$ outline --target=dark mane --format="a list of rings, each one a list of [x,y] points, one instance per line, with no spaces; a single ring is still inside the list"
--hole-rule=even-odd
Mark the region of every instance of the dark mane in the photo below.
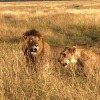
[[[41,36],[40,32],[34,29],[33,29],[31,30],[30,30],[24,33],[24,36],[36,36],[41,37]]]

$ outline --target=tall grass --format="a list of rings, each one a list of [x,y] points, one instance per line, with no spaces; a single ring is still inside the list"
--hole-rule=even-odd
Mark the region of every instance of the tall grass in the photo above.
[[[99,7],[96,1],[94,6],[94,2],[92,2],[90,7],[89,2],[85,2],[87,6],[83,5],[84,3],[80,2],[59,2],[41,2],[33,2],[23,3],[19,2],[15,3],[16,2],[13,3],[0,3],[0,9],[3,11],[0,11],[0,99],[3,100],[100,100],[100,78],[99,80],[100,75],[100,71],[96,72],[92,77],[87,78],[81,71],[82,70],[75,70],[65,69],[61,66],[58,64],[57,59],[53,58],[52,61],[54,61],[54,66],[51,66],[52,70],[52,72],[50,76],[47,81],[45,81],[41,78],[37,77],[37,74],[27,68],[26,65],[25,59],[21,49],[21,41],[22,33],[25,32],[30,29],[34,28],[42,32],[43,35],[45,39],[50,45],[58,46],[60,46],[52,50],[54,53],[54,57],[60,56],[59,55],[60,49],[62,44],[63,45],[89,44],[93,45],[94,44],[98,44],[100,41],[100,20]],[[80,9],[78,9],[75,5],[76,3],[78,4]],[[85,10],[84,7],[89,7]]]
[[[68,44],[94,44],[100,42],[100,23],[99,25],[100,21],[99,15],[92,14],[88,15],[84,14],[72,14],[66,13],[68,14],[62,14],[39,17],[32,17],[28,16],[27,19],[28,20],[14,16],[8,15],[4,15],[0,17],[1,26],[1,30],[0,31],[2,39],[8,36],[13,37],[11,38],[16,37],[16,38],[22,35],[23,32],[30,29],[35,28],[45,33],[43,34],[46,35],[50,35],[50,33],[55,35],[48,36],[55,40],[57,45]],[[60,39],[61,42],[57,41]],[[2,37],[2,33],[4,34]],[[53,41],[49,42],[52,43],[52,42]]]
[[[100,72],[93,75],[95,76],[91,77],[88,79],[83,75],[79,74],[79,75],[74,72],[67,69],[61,68],[61,67],[56,61],[56,65],[55,65],[53,70],[53,74],[49,76],[49,83],[45,81],[45,84],[42,80],[37,78],[34,72],[28,70],[25,64],[25,59],[21,50],[17,43],[12,44],[2,43],[0,45],[1,50],[0,48],[1,55],[0,53],[0,71],[1,71],[0,75],[1,83],[0,81],[1,87],[1,100],[41,100],[76,100],[89,100],[87,99],[94,100],[99,100],[100,98],[100,82],[99,78],[100,76]]]
[[[100,72],[95,74],[94,75],[94,76],[88,79],[83,75],[78,75],[73,71],[69,71],[68,69],[64,69],[56,63],[53,70],[54,73],[50,76],[49,77],[49,83],[44,82],[37,78],[34,72],[28,70],[25,65],[25,59],[22,52],[16,43],[14,44],[9,44],[1,43],[0,48],[1,46],[0,52],[1,50],[0,59],[1,63],[0,64],[1,68],[0,66],[1,73],[0,74],[1,83],[0,81],[1,87],[1,100],[41,100],[65,100],[63,99],[68,100],[89,100],[87,99],[94,100],[99,100],[100,98],[100,82],[99,78],[100,76]],[[47,84],[49,84],[48,88],[47,85]]]

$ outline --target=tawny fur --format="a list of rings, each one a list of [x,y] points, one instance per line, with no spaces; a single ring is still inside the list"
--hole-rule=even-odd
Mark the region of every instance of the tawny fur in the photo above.
[[[23,36],[23,41],[24,39],[22,49],[24,54],[26,58],[26,60],[27,66],[35,69],[35,71],[45,69],[47,67],[48,67],[50,59],[50,50],[51,52],[50,47],[46,42],[45,43],[41,34],[41,33],[36,30],[32,29],[34,30],[30,30],[24,33]],[[37,50],[37,54],[35,56],[30,54],[29,51],[30,46],[33,46],[31,45],[30,45],[29,41],[31,41],[28,39],[35,39],[36,40],[35,43],[33,40],[34,43],[38,44],[39,49]],[[37,40],[36,39],[37,38],[39,38],[39,40]]]
[[[88,47],[88,49],[76,47],[67,47],[61,52],[60,56],[59,61],[63,66],[65,62],[66,64],[67,62],[65,61],[69,61],[68,64],[71,65],[73,63],[74,63],[75,66],[76,64],[80,66],[81,67],[83,67],[85,73],[88,74],[92,74],[94,70],[95,69],[99,69],[100,67],[100,54],[98,54],[92,51],[90,47],[90,50]],[[66,54],[64,58],[63,54]],[[73,61],[72,63],[71,61],[73,60]]]

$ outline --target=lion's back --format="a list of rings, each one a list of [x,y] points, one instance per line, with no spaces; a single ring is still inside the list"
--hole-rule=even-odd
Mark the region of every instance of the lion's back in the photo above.
[[[82,65],[84,65],[83,69],[84,67],[84,72],[89,75],[90,74],[94,73],[94,70],[98,70],[99,67],[100,69],[100,63],[99,58],[100,60],[100,54],[98,54],[92,50],[90,49],[91,50],[85,49],[81,51],[79,51],[80,53],[80,58],[79,58],[82,63]]]

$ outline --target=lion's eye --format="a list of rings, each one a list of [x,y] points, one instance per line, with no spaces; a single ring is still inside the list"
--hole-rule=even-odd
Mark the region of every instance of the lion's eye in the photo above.
[[[62,53],[63,57],[66,57],[66,54],[64,53]]]
[[[64,52],[63,57],[66,57],[66,54]]]
[[[32,43],[33,41],[31,38],[29,42]]]

